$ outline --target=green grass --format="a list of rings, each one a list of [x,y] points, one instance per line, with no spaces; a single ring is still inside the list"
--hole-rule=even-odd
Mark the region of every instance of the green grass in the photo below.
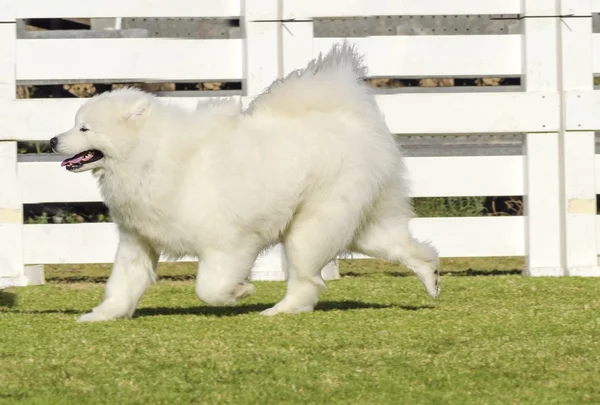
[[[523,262],[515,259],[475,261],[445,260],[441,298],[430,301],[417,281],[401,267],[374,261],[342,262],[343,279],[329,283],[317,311],[307,314],[266,318],[255,313],[277,302],[285,292],[284,283],[257,283],[257,295],[235,308],[214,308],[203,306],[194,295],[192,265],[161,265],[165,277],[144,296],[135,319],[95,324],[75,324],[75,317],[99,303],[108,266],[76,266],[46,267],[48,285],[0,291],[0,404],[430,404],[599,404],[600,396],[600,279],[568,278],[525,278],[516,274]]]

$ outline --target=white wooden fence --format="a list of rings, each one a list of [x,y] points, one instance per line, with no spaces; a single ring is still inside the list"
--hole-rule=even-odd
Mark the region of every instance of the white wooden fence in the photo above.
[[[524,18],[523,35],[379,36],[352,39],[363,53],[372,76],[437,77],[521,75],[524,84],[522,91],[389,94],[376,96],[391,130],[399,134],[466,134],[525,133],[525,148],[522,156],[408,158],[408,164],[414,185],[414,196],[526,196],[526,217],[418,218],[411,223],[417,236],[432,239],[443,256],[527,256],[527,275],[600,275],[597,260],[600,223],[596,214],[596,194],[600,187],[600,156],[595,156],[594,131],[600,130],[600,93],[593,89],[593,73],[600,73],[600,35],[592,35],[591,12],[600,12],[599,0],[168,0],[4,0],[0,1],[0,246],[0,283],[25,285],[25,264],[112,262],[117,240],[114,224],[69,224],[23,225],[22,204],[46,202],[82,202],[101,201],[95,182],[89,175],[66,173],[57,163],[17,162],[16,140],[46,140],[69,127],[83,99],[14,99],[17,80],[122,79],[154,81],[185,80],[243,80],[243,103],[260,92],[273,80],[302,65],[341,38],[314,38],[313,17],[391,15],[468,15],[517,14]],[[140,38],[130,39],[16,39],[16,18],[116,17],[232,17],[240,15],[245,38],[210,40]],[[194,106],[197,98],[175,97],[174,102]]]

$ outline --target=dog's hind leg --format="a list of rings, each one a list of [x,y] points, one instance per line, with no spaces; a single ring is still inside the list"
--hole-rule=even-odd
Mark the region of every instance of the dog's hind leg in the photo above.
[[[410,233],[408,225],[408,219],[404,216],[392,215],[381,217],[369,222],[355,240],[352,246],[352,250],[366,255],[404,264],[415,273],[424,286],[430,297],[434,298],[440,293],[439,261],[438,254],[435,248],[428,243],[416,240]]]
[[[231,252],[214,251],[206,252],[203,256],[199,263],[196,285],[196,294],[202,301],[210,305],[217,306],[231,306],[236,304],[240,300],[254,294],[256,286],[246,281],[258,254],[258,250],[253,248],[245,248],[241,247]]]
[[[156,280],[156,270],[159,254],[144,241],[134,234],[121,230],[120,235],[120,241],[112,271],[106,285],[105,294],[102,303],[90,312],[79,317],[78,322],[87,322],[102,321],[120,318],[130,318],[133,314],[139,300],[150,284]]]
[[[313,310],[318,301],[319,294],[325,287],[321,274],[322,268],[347,246],[352,237],[360,216],[352,214],[351,209],[356,207],[345,208],[333,203],[323,207],[318,211],[305,210],[300,212],[294,220],[285,236],[283,244],[287,267],[287,292],[284,298],[273,307],[262,312],[263,315],[271,316],[280,313],[294,313],[309,312]]]

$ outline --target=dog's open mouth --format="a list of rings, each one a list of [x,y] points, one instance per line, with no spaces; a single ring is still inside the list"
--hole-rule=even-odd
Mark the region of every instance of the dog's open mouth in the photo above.
[[[98,150],[88,150],[75,155],[63,161],[61,164],[62,167],[66,167],[67,170],[75,170],[80,168],[85,165],[99,160],[104,157],[103,153]]]

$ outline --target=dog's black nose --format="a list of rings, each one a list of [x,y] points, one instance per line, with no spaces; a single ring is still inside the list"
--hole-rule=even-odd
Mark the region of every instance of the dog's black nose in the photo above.
[[[58,143],[58,141],[57,137],[54,137],[50,139],[50,145],[53,150],[55,149]]]

